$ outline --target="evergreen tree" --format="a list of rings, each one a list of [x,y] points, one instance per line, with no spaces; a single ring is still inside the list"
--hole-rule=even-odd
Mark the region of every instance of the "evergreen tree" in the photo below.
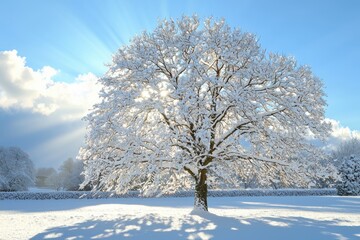
[[[360,195],[360,159],[359,155],[351,155],[353,156],[346,157],[343,162],[342,166],[340,168],[339,172],[341,177],[341,181],[338,185],[337,190],[338,188],[338,194],[341,195]]]

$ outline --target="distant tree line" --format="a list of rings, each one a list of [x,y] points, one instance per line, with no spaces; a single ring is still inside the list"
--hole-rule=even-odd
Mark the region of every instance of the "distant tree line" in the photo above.
[[[83,164],[81,161],[70,158],[63,162],[57,172],[54,168],[41,168],[35,169],[34,165],[28,154],[26,153],[18,147],[4,147],[0,146],[0,191],[27,191],[31,187],[48,188],[57,190],[74,191],[79,190],[79,186],[85,180],[81,174],[83,170]],[[89,190],[89,188],[85,186],[84,190]]]
[[[83,163],[78,160],[74,160],[71,158],[69,158],[63,162],[58,171],[53,168],[38,168],[36,171],[36,186],[42,188],[48,188],[57,190],[74,191],[80,190],[80,184],[85,180],[81,174],[83,170]],[[89,188],[85,188],[86,191]]]

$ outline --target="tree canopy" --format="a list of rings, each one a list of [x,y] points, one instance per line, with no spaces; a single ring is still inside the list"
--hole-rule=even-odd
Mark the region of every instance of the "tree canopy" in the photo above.
[[[138,36],[117,51],[106,75],[100,79],[103,88],[100,94],[102,101],[96,105],[86,118],[89,123],[85,146],[80,150],[80,157],[85,163],[85,183],[91,183],[99,189],[123,192],[136,188],[140,189],[144,195],[155,195],[174,191],[185,188],[195,188],[195,207],[207,211],[207,202],[206,198],[208,185],[216,186],[222,183],[236,186],[239,180],[238,175],[244,166],[251,166],[269,179],[278,173],[279,169],[285,174],[294,159],[298,157],[300,152],[309,154],[311,147],[305,140],[305,136],[312,134],[321,138],[327,135],[329,126],[323,122],[325,101],[322,82],[314,75],[309,67],[298,65],[294,58],[267,52],[261,48],[255,35],[231,28],[222,20],[206,19],[202,26],[198,17],[183,17],[177,21],[171,20],[162,20],[153,32],[145,32]]]

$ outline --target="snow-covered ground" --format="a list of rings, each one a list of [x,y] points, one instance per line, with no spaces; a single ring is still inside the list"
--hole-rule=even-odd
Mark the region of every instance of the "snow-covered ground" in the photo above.
[[[15,239],[167,239],[240,239],[244,240],[271,239],[281,240],[308,239],[320,240],[325,239],[360,239],[360,197],[318,196],[309,197],[231,197],[209,198],[210,214],[190,213],[192,209],[193,198],[154,198],[142,199],[138,198],[116,199],[99,199],[39,200],[6,200],[0,201],[0,239],[8,240]]]

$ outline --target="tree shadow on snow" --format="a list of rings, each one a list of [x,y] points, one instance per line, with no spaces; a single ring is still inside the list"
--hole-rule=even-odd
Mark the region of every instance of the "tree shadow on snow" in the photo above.
[[[64,226],[52,228],[31,238],[35,240],[44,239],[168,239],[245,239],[258,240],[267,239],[285,240],[292,239],[315,239],[319,240],[340,239],[356,239],[360,231],[357,226],[346,226],[342,220],[342,226],[339,226],[339,221],[335,220],[331,221],[324,221],[301,217],[246,219],[219,216],[209,213],[195,214],[197,213],[176,217],[166,217],[155,214],[149,214],[134,217],[126,215],[113,220],[92,220],[69,226]]]

